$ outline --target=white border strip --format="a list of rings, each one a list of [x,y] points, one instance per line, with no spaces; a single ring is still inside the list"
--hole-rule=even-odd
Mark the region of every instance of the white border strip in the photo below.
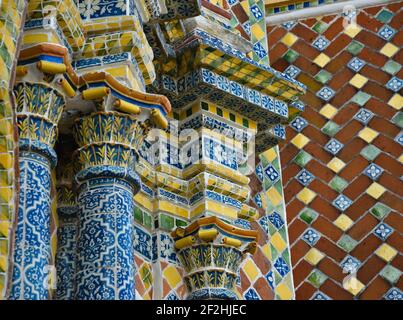
[[[266,17],[266,25],[272,25],[284,23],[290,21],[304,19],[308,18],[328,15],[337,13],[341,13],[346,6],[352,6],[357,9],[365,7],[369,7],[374,6],[396,2],[400,2],[395,0],[352,0],[336,3],[330,4],[309,8],[302,9],[284,13],[276,14],[271,15]]]

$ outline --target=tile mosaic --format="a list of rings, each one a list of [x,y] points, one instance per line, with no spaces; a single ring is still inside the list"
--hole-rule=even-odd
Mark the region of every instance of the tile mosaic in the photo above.
[[[348,255],[341,261],[340,265],[343,270],[343,273],[350,273],[348,274],[356,273],[360,267],[361,266],[361,262],[357,259],[349,255]]]
[[[316,197],[316,193],[309,189],[305,187],[305,188],[300,191],[297,195],[297,198],[301,201],[306,205],[310,203]]]
[[[382,277],[386,280],[393,285],[397,283],[399,280],[402,273],[399,269],[396,268],[391,265],[386,265],[382,270],[380,273],[381,277]]]
[[[344,231],[347,231],[353,224],[354,223],[352,219],[351,221],[351,218],[344,214],[340,214],[337,219],[333,222],[337,227]]]
[[[348,235],[343,235],[339,240],[337,243],[339,247],[341,247],[344,251],[349,252],[351,252],[357,245],[359,243]]]
[[[335,157],[329,162],[328,162],[327,166],[333,171],[336,173],[337,173],[344,168],[346,164],[341,160],[339,158]]]
[[[280,176],[278,172],[274,167],[273,165],[270,165],[266,167],[264,171],[267,177],[272,183],[276,182],[279,178]]]
[[[377,157],[381,152],[382,151],[375,146],[373,145],[369,145],[367,146],[361,150],[360,154],[367,159],[367,160],[372,161],[377,158]]]
[[[364,47],[364,45],[363,44],[359,42],[354,40],[348,45],[347,50],[353,55],[357,55],[361,52]]]
[[[336,175],[330,182],[330,184],[329,184],[332,189],[340,193],[341,192],[347,187],[348,183],[346,180]]]
[[[381,220],[388,215],[391,211],[391,209],[382,203],[378,202],[370,209],[370,211],[377,219]]]
[[[325,84],[332,78],[332,75],[327,71],[323,69],[322,70],[318,72],[315,76],[315,79],[320,82],[320,83]]]
[[[301,73],[301,70],[297,67],[293,65],[291,65],[287,67],[284,72],[285,74],[294,79]]]
[[[301,149],[311,140],[305,136],[301,133],[299,133],[291,140],[291,144],[292,142],[297,148]]]
[[[284,224],[283,217],[282,219],[281,215],[274,211],[273,213],[268,216],[269,221],[278,229],[280,229]]]
[[[322,68],[326,66],[330,61],[330,59],[326,54],[322,53],[318,55],[313,62],[318,65],[318,66]]]
[[[402,108],[403,104],[403,99],[401,95],[399,94],[395,94],[388,102],[388,104],[397,110],[400,110]]]
[[[311,300],[330,300],[332,299],[323,293],[321,292],[316,292],[310,299]]]
[[[362,108],[354,115],[354,119],[355,119],[359,121],[364,124],[366,124],[373,118],[374,114],[370,111],[364,108]]]
[[[349,292],[354,296],[357,296],[365,287],[365,285],[355,277],[351,277],[347,278],[343,283],[343,288],[347,290]]]
[[[368,78],[365,77],[359,74],[356,74],[349,82],[350,84],[359,89],[360,89],[368,82]]]
[[[326,104],[320,111],[320,115],[321,114],[327,118],[330,119],[337,113],[337,109],[330,104]]]
[[[391,20],[394,15],[393,13],[388,10],[384,9],[381,9],[376,16],[376,19],[383,23],[387,23]]]
[[[317,213],[311,209],[307,207],[308,208],[303,209],[300,214],[299,216],[301,220],[302,220],[308,224],[310,224],[317,218],[318,214],[319,213]]]
[[[366,193],[375,199],[379,199],[383,194],[386,190],[384,187],[376,182],[374,182],[367,188]]]
[[[341,128],[339,125],[332,121],[328,121],[325,126],[322,127],[321,131],[325,133],[327,135],[332,137],[337,134],[340,130]]]
[[[398,73],[401,69],[401,65],[393,60],[388,60],[382,68],[382,70],[392,75],[394,75]]]
[[[301,167],[305,167],[305,166],[312,158],[312,156],[308,153],[303,150],[302,149],[294,159],[294,162],[300,166]]]
[[[304,259],[312,265],[315,266],[326,256],[316,248],[311,248],[306,254],[304,257]]]
[[[401,131],[395,138],[394,140],[402,146],[403,146],[403,131]]]
[[[290,269],[288,265],[285,260],[281,257],[280,257],[275,261],[274,266],[274,267],[283,278],[290,270]]]
[[[360,91],[359,91],[352,97],[351,102],[353,102],[361,106],[363,106],[368,102],[371,97],[370,95],[364,92]]]
[[[386,56],[390,58],[394,56],[399,50],[399,48],[393,44],[392,43],[388,43],[380,50],[380,54],[381,53]]]
[[[379,133],[372,129],[368,127],[366,127],[360,131],[358,135],[361,139],[365,140],[367,143],[371,143],[379,134]]]
[[[245,300],[261,300],[257,292],[252,288],[251,288],[245,292],[244,296]]]
[[[322,287],[321,286],[328,278],[324,273],[317,269],[314,269],[308,277],[307,279],[314,287],[318,288]]]

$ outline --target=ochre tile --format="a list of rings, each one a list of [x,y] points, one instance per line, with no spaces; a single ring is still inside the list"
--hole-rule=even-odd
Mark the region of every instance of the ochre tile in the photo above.
[[[403,103],[403,99],[401,95],[397,93],[388,101],[388,104],[397,110],[400,110],[402,107]]]
[[[253,283],[258,276],[259,274],[259,272],[256,265],[255,264],[252,259],[248,259],[244,264],[242,268],[243,270],[247,275],[250,281]]]
[[[397,250],[392,247],[386,243],[383,243],[375,252],[375,254],[384,260],[384,261],[389,262],[397,255]]]
[[[368,127],[366,127],[360,131],[358,135],[360,135],[358,136],[367,142],[367,143],[371,143],[379,134],[379,133],[372,129]]]
[[[320,111],[320,115],[321,114],[327,118],[330,119],[337,113],[337,109],[330,104],[326,104]]]
[[[353,222],[347,215],[343,214],[341,214],[333,223],[339,228],[344,231],[348,230],[351,226],[352,226]]]
[[[279,193],[274,186],[270,188],[269,188],[266,194],[270,202],[275,206],[279,205],[282,200],[283,200],[281,193],[280,195]]]
[[[298,193],[297,198],[301,201],[306,204],[308,204],[316,197],[316,193],[312,191],[308,188],[305,187],[305,188]]]
[[[311,248],[307,253],[304,258],[304,259],[312,265],[315,266],[324,258],[324,254],[315,248]]]
[[[291,144],[292,142],[297,148],[301,149],[311,140],[305,136],[301,133],[299,133],[291,140]]]
[[[270,239],[270,241],[275,248],[276,248],[278,252],[282,252],[287,246],[287,244],[282,237],[279,232],[276,232]]]
[[[352,276],[353,277],[349,277],[346,281],[343,282],[343,288],[348,291],[354,296],[358,295],[364,288],[365,287],[363,283],[358,280],[357,278]]]
[[[322,53],[315,58],[313,62],[322,68],[328,64],[330,60],[330,59],[326,54]]]
[[[337,173],[345,167],[345,163],[343,161],[336,157],[334,157],[327,165],[328,169],[329,168],[336,173]]]
[[[395,55],[399,50],[399,48],[393,44],[392,43],[388,43],[380,50],[380,54],[381,53],[385,55],[390,58],[391,57]]]
[[[376,182],[375,182],[371,184],[366,191],[367,195],[368,194],[375,199],[377,199],[381,197],[382,195],[386,190],[384,187]]]
[[[351,24],[350,24],[345,28],[344,33],[346,34],[350,37],[353,38],[363,29],[357,25]]]
[[[361,89],[368,81],[369,80],[365,77],[359,74],[356,74],[349,82],[350,84],[359,89]]]
[[[292,33],[288,33],[282,38],[281,42],[282,42],[289,47],[290,47],[296,42],[298,38],[293,34]]]
[[[278,296],[283,300],[290,300],[293,298],[293,294],[291,290],[289,288],[285,283],[282,283],[276,287],[275,291]]]
[[[171,288],[175,288],[181,280],[182,279],[177,269],[173,266],[169,266],[163,271],[163,275],[169,284]]]

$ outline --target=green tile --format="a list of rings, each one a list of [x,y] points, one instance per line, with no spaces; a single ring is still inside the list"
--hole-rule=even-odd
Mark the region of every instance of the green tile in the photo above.
[[[318,33],[322,34],[323,32],[327,30],[329,25],[328,24],[321,21],[318,22],[314,25],[312,29]]]
[[[344,234],[346,235],[343,235],[337,243],[337,244],[347,252],[349,252],[353,250],[356,246],[358,244],[357,241],[352,238],[348,235]]]
[[[383,66],[382,70],[389,73],[389,74],[394,75],[398,72],[400,71],[401,67],[402,66],[398,63],[392,60],[390,60]]]
[[[344,179],[338,176],[336,176],[331,180],[330,184],[331,188],[340,193],[348,184],[348,182]]]
[[[294,158],[294,162],[300,166],[303,167],[312,159],[312,156],[308,153],[303,150]]]
[[[394,284],[398,281],[400,277],[402,272],[396,268],[390,265],[388,265],[383,268],[383,269],[380,273],[380,274],[382,277],[393,285]]]
[[[385,205],[379,202],[373,206],[370,211],[374,216],[380,220],[381,220],[387,215],[391,212],[391,209]]]
[[[328,277],[318,269],[316,269],[312,271],[312,273],[308,276],[307,280],[315,287],[318,288],[326,281]]]
[[[291,48],[290,51],[289,49],[285,55],[284,54],[284,59],[289,63],[291,64],[292,63],[298,58],[299,54],[293,50]]]
[[[376,19],[383,23],[387,23],[392,19],[393,15],[393,13],[387,10],[383,9],[377,14]]]
[[[402,112],[398,112],[392,119],[392,123],[393,122],[400,127],[403,128],[403,114]]]
[[[134,210],[134,217],[135,221],[137,221],[142,224],[143,224],[143,214],[141,210],[137,207],[135,207]]]
[[[323,68],[315,77],[316,80],[323,84],[325,84],[332,78],[332,74],[325,70]]]
[[[148,228],[149,229],[153,228],[152,227],[152,220],[151,215],[148,214],[144,212],[143,216],[144,222],[144,226]]]
[[[270,243],[270,247],[271,253],[272,261],[275,261],[277,259],[278,255],[278,253],[275,247],[271,244]]]
[[[370,161],[373,161],[381,152],[382,151],[378,148],[372,145],[368,145],[368,146],[362,149],[360,153],[363,157]]]
[[[357,92],[355,96],[350,100],[355,103],[356,103],[361,106],[364,106],[368,101],[371,97],[370,95],[364,92],[360,91],[358,92]]]
[[[161,214],[160,219],[160,227],[167,230],[171,230],[173,229],[175,225],[174,218],[170,216],[163,214]]]
[[[179,219],[176,219],[176,226],[179,227],[185,227],[189,224],[187,222]]]
[[[328,121],[325,126],[323,126],[321,130],[327,135],[332,136],[332,137],[337,134],[338,131],[339,133],[340,127],[340,126],[336,124],[336,123],[332,121]]]
[[[308,224],[309,224],[317,218],[318,214],[310,208],[306,207],[306,208],[302,210],[299,217],[300,217],[300,219],[304,221]]]
[[[347,49],[351,54],[356,55],[361,52],[361,51],[364,47],[364,45],[354,40],[353,40],[347,48]]]

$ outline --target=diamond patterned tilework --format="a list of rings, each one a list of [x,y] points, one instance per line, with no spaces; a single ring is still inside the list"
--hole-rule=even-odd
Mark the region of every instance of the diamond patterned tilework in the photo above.
[[[301,132],[308,124],[308,123],[304,118],[300,117],[296,117],[290,124],[292,128],[296,130],[297,132]]]
[[[385,294],[384,298],[387,300],[393,300],[402,301],[403,299],[403,294],[401,290],[397,288],[392,288]]]
[[[313,181],[314,177],[310,172],[305,169],[302,169],[298,174],[296,178],[302,185],[307,186]]]
[[[390,297],[399,296],[399,291],[393,291],[401,281],[389,281],[382,271],[385,266],[374,269],[374,261],[385,263],[399,270],[401,256],[397,244],[402,242],[401,227],[399,223],[401,208],[400,200],[403,171],[401,165],[403,158],[401,148],[403,122],[398,114],[403,105],[403,99],[401,95],[403,72],[401,66],[401,5],[387,4],[357,11],[357,28],[340,28],[340,15],[320,17],[297,21],[288,31],[281,25],[268,26],[269,53],[272,66],[282,71],[292,66],[299,69],[294,78],[308,86],[308,93],[301,99],[306,109],[300,116],[308,123],[300,132],[291,124],[289,138],[280,146],[282,161],[283,183],[285,189],[294,279],[297,299],[312,299],[324,297],[331,299],[384,299],[390,290]],[[359,261],[361,269],[347,285],[343,287],[343,267],[339,264],[347,255]],[[314,269],[308,272],[302,268],[308,262],[330,278],[317,288],[312,283],[309,278]],[[299,38],[291,48],[286,49],[280,41],[286,33],[292,33]],[[315,230],[321,237],[312,247],[302,238],[310,229]],[[306,186],[301,183],[299,174],[303,168],[316,177]],[[321,51],[316,41],[322,37],[331,43]],[[295,58],[291,64],[282,56],[291,49]],[[316,196],[312,199],[303,196],[311,192]],[[341,144],[341,149],[337,143],[327,144],[333,139]],[[394,250],[382,247],[385,243]]]
[[[325,146],[326,150],[335,155],[343,148],[343,144],[338,141],[335,139],[331,139]]]
[[[304,233],[302,237],[304,241],[308,243],[309,245],[313,245],[320,239],[320,235],[313,229],[307,229],[305,233]]]
[[[325,37],[321,36],[320,36],[313,42],[313,46],[319,50],[322,51],[327,47],[329,46],[330,42]]]

